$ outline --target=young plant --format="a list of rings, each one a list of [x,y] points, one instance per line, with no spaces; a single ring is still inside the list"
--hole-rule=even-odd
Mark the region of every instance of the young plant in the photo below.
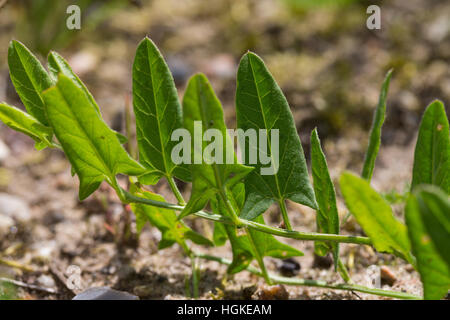
[[[197,73],[189,81],[181,104],[179,100],[172,76],[160,52],[150,39],[145,38],[138,46],[133,67],[133,96],[139,154],[139,162],[132,158],[121,145],[127,140],[107,126],[93,97],[61,56],[53,52],[48,57],[48,73],[26,47],[16,41],[11,42],[8,56],[11,78],[28,113],[4,103],[0,104],[0,118],[6,125],[29,136],[36,141],[36,149],[58,148],[64,151],[80,181],[79,198],[84,199],[94,192],[104,180],[110,185],[124,204],[130,204],[135,214],[139,232],[147,221],[162,232],[159,250],[177,243],[192,262],[192,295],[197,298],[199,278],[198,259],[207,259],[227,265],[229,274],[245,270],[263,277],[266,282],[356,291],[402,299],[420,299],[411,294],[361,286],[353,283],[339,256],[339,243],[370,244],[377,250],[401,257],[418,269],[422,279],[425,299],[440,299],[449,287],[449,257],[446,245],[450,237],[449,196],[450,146],[448,121],[442,102],[436,101],[428,107],[421,124],[416,150],[411,194],[406,207],[406,225],[394,217],[392,209],[382,196],[370,186],[385,113],[387,91],[391,73],[387,75],[381,91],[379,104],[376,110],[362,177],[347,173],[341,176],[340,187],[349,211],[354,215],[368,237],[353,236],[340,234],[335,190],[316,129],[311,134],[311,162],[313,181],[311,185],[303,151],[288,104],[282,92],[261,59],[253,53],[247,53],[241,60],[237,77],[236,108],[238,129],[265,132],[252,144],[245,144],[243,165],[238,162],[233,148],[226,148],[235,140],[227,132],[222,107],[207,78]],[[263,258],[267,256],[281,259],[304,255],[300,251],[277,240],[274,236],[303,240],[315,241],[315,252],[322,255],[332,252],[335,265],[345,283],[331,284],[323,281],[281,277],[268,272]],[[287,198],[317,210],[317,232],[300,232],[292,229],[285,203]],[[182,220],[189,214],[215,222],[212,240],[189,228]],[[222,245],[229,240],[234,260],[203,254],[193,249],[190,243],[207,246]],[[273,202],[279,206],[286,229],[265,225],[263,214]],[[161,195],[148,191],[146,186],[154,184],[164,178],[177,199],[178,204],[167,203]],[[173,178],[192,183],[192,193],[186,203]],[[184,138],[179,130],[185,130],[189,136],[206,133],[206,140],[184,140],[178,144],[172,140]],[[125,190],[117,182],[117,174],[129,175],[129,189]],[[200,159],[189,165],[174,159],[173,155],[182,152],[184,157]],[[270,159],[272,174],[263,174]],[[259,158],[251,158],[252,148],[258,152]],[[281,142],[278,147],[273,147],[277,134]],[[203,211],[209,205],[212,212]],[[183,154],[186,146],[190,154]],[[255,259],[259,268],[251,264]]]

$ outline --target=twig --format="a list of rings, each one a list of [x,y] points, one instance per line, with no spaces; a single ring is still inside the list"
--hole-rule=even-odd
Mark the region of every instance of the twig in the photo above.
[[[21,264],[15,261],[4,259],[0,257],[0,263],[9,267],[19,269],[28,272],[32,272],[37,271],[32,267],[27,265]]]
[[[12,284],[19,287],[22,287],[34,290],[43,291],[48,293],[55,294],[57,293],[57,290],[51,288],[47,288],[35,285],[25,283],[25,282],[20,281],[6,278],[0,277],[0,282],[3,282]]]
[[[73,297],[78,293],[75,292],[67,286],[67,280],[65,277],[54,265],[50,264],[49,267],[49,271],[57,280],[60,284],[61,287],[64,288],[67,293]]]

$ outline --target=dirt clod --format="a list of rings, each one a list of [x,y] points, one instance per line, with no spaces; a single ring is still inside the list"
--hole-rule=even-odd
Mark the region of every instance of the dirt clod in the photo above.
[[[383,285],[387,285],[392,286],[396,281],[397,280],[395,275],[388,267],[384,266],[383,265],[380,269],[380,273],[381,283]]]
[[[255,293],[254,298],[258,300],[285,300],[289,299],[289,294],[284,286],[283,285],[265,286],[265,285],[262,287]]]

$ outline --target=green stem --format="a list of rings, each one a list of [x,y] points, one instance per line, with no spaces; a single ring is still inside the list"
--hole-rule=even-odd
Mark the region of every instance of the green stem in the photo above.
[[[256,246],[252,235],[249,229],[246,226],[245,230],[248,237],[248,238],[256,259],[261,270],[261,273],[265,280],[267,284],[271,285],[272,283],[265,265],[263,258],[260,254]]]
[[[186,205],[186,203],[174,180],[172,176],[168,176],[167,179],[168,182],[170,187],[176,198],[179,205],[184,206]]]
[[[191,260],[192,276],[193,298],[195,298],[195,299],[199,297],[199,281],[198,274],[197,261],[197,257],[192,255]]]
[[[283,229],[266,225],[240,218],[239,219],[239,227],[244,226],[266,233],[282,237],[300,240],[323,241],[328,241],[346,243],[350,243],[368,245],[373,245],[370,239],[366,237],[343,235],[319,233],[310,232],[290,231]],[[184,206],[138,197],[122,189],[125,203],[140,203],[148,205],[180,211],[184,210]],[[237,225],[230,219],[216,214],[212,214],[204,211],[199,211],[193,214],[195,215],[212,221],[233,225]]]
[[[240,219],[242,224],[246,226],[250,227],[259,231],[282,237],[296,239],[301,240],[324,241],[329,241],[345,243],[351,243],[369,245],[373,245],[370,239],[366,237],[355,236],[347,235],[327,234],[308,232],[290,231],[279,228],[273,227],[266,225],[260,224],[256,222],[243,219]]]
[[[285,200],[283,199],[278,202],[280,207],[284,223],[287,230],[292,231],[292,227],[290,223],[286,206]]]
[[[269,277],[273,283],[290,285],[301,286],[306,286],[324,288],[339,290],[354,291],[376,295],[401,299],[408,299],[421,300],[421,297],[401,292],[366,287],[364,286],[352,284],[330,284],[325,281],[294,278],[290,278],[268,274]],[[213,261],[223,264],[228,265],[232,263],[230,260],[224,258],[203,254],[196,254],[196,256],[202,259]],[[249,266],[245,269],[255,275],[261,276],[262,272],[253,266]]]
[[[267,284],[272,284],[268,274],[263,258],[260,254],[256,246],[252,235],[247,226],[245,229],[247,235],[255,257],[261,270],[262,270],[262,274]],[[225,188],[222,188],[220,192],[222,198],[226,205],[228,211],[233,221],[237,225],[241,225],[241,220],[238,216],[234,208],[231,203],[227,197]]]
[[[192,279],[192,291],[191,293],[193,298],[198,298],[199,292],[199,282],[197,269],[197,265],[196,261],[197,257],[194,253],[189,247],[184,239],[181,239],[181,241],[177,241],[182,248],[185,254],[189,257],[191,261]]]
[[[346,267],[340,258],[338,260],[338,269],[339,273],[344,281],[347,283],[351,283],[352,282],[350,276]]]

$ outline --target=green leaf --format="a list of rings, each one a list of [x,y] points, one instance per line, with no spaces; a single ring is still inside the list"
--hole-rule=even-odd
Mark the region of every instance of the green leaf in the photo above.
[[[424,114],[420,125],[417,143],[415,149],[413,172],[412,185],[411,184],[412,191],[418,184],[429,184],[438,186],[450,195],[450,142],[449,123],[446,115],[444,106],[442,102],[436,100],[428,106]]]
[[[138,231],[140,232],[146,221],[148,221],[160,231],[162,236],[161,240],[158,246],[159,249],[164,249],[176,243],[180,244],[183,248],[185,245],[185,240],[189,239],[190,240],[197,244],[202,245],[212,246],[213,244],[210,240],[195,232],[184,224],[182,221],[178,221],[176,214],[173,210],[146,205],[133,203],[131,207],[136,216],[138,223]],[[141,197],[162,202],[166,200],[160,195],[146,191],[139,190],[135,187],[130,189],[132,193]]]
[[[381,142],[381,130],[385,119],[386,111],[386,102],[389,85],[390,80],[392,75],[392,70],[389,70],[384,80],[381,90],[377,107],[374,113],[372,125],[370,133],[369,142],[367,150],[365,156],[364,163],[361,176],[370,182],[373,174],[375,163],[376,158],[378,153]]]
[[[80,180],[80,190],[79,194],[80,200],[84,199],[97,189],[102,181],[106,180],[111,186],[116,186],[115,176],[120,173],[136,176],[143,173],[145,169],[130,157],[120,144],[116,136],[105,123],[83,90],[67,76],[60,74],[57,84],[43,93],[47,109],[48,118],[56,135]]]
[[[48,67],[50,76],[55,83],[58,79],[59,74],[63,74],[70,79],[81,89],[82,89],[88,98],[91,104],[94,106],[100,116],[100,110],[98,105],[92,95],[87,88],[76,74],[75,74],[66,60],[56,52],[52,51],[48,56]]]
[[[44,100],[42,96],[42,92],[52,86],[53,83],[50,77],[37,58],[20,42],[14,40],[9,44],[8,55],[8,62],[11,80],[15,87],[17,92],[28,112],[31,115],[44,125],[48,125],[49,123],[46,116]]]
[[[441,190],[439,188],[430,185],[419,188],[419,192],[415,192],[421,214],[422,219],[437,251],[446,262],[449,267],[450,265],[450,251],[448,247],[448,243],[450,238],[450,198]]]
[[[75,74],[66,60],[56,52],[52,51],[48,56],[48,67],[50,76],[54,82],[56,82],[60,73],[64,74],[66,76],[71,79],[74,83],[82,89],[90,101],[97,111],[101,117],[101,113],[99,107],[94,98],[85,85],[76,74]],[[115,133],[121,144],[127,143],[127,138],[123,135],[111,129],[111,131]]]
[[[320,140],[318,136],[317,129],[314,129],[311,135],[311,166],[314,185],[314,190],[319,208],[316,219],[318,230],[318,232],[326,233],[339,234],[340,229],[339,224],[339,217],[336,202],[336,198],[335,189],[332,181],[329,172],[325,156],[321,148]],[[324,256],[330,251],[332,252],[336,270],[339,257],[339,243],[333,243],[315,242],[315,250],[316,254]]]
[[[268,256],[280,259],[285,259],[296,256],[303,256],[302,252],[290,246],[279,241],[272,235],[252,229],[249,229],[256,247],[259,253],[263,257]],[[266,224],[263,218],[264,217],[260,215],[252,221],[262,224]]]
[[[221,223],[215,222],[214,225],[213,239],[215,247],[216,246],[223,246],[226,242],[228,238],[226,228],[225,230],[225,225]]]
[[[136,127],[140,161],[148,169],[148,173],[140,178],[140,182],[146,184],[154,184],[163,176],[174,176],[185,181],[190,181],[190,173],[186,165],[177,165],[172,161],[171,152],[177,142],[171,140],[172,134],[175,130],[182,127],[182,111],[173,78],[167,65],[158,49],[150,39],[146,38],[138,45],[133,67],[133,102],[136,119]]]
[[[232,248],[233,257],[233,261],[231,265],[228,269],[229,274],[236,273],[246,268],[255,258],[255,253],[254,253],[247,234],[241,230],[233,226],[225,225],[217,226],[218,230],[221,234],[221,238],[223,238],[223,232],[227,235]],[[251,235],[259,254],[261,257],[268,256],[280,259],[284,259],[296,256],[303,256],[302,252],[292,247],[277,240],[273,235],[249,229]],[[227,198],[236,211],[240,212],[244,204],[245,196],[245,190],[243,182],[234,186],[231,192],[227,192]],[[221,198],[217,194],[217,197],[211,201],[211,207],[214,212],[221,215],[227,215],[226,208]],[[263,217],[260,216],[253,220],[261,224],[265,224]]]
[[[231,145],[231,140],[228,135],[224,120],[222,107],[206,77],[202,74],[197,74],[190,79],[187,86],[183,100],[184,127],[189,131],[192,138],[192,158],[194,163],[190,165],[193,184],[191,195],[188,203],[180,215],[180,218],[204,208],[208,202],[218,194],[227,188],[231,188],[253,169],[237,163],[233,148],[226,148]],[[218,143],[217,157],[216,162],[209,158],[205,150],[209,143],[203,139],[203,133],[209,129],[214,129],[218,136],[214,138],[210,144]],[[194,141],[202,141],[202,145],[196,145]],[[226,162],[231,159],[232,165]],[[222,157],[219,156],[220,152],[222,152]],[[198,164],[195,163],[198,158]]]
[[[33,139],[36,143],[36,148],[39,150],[48,146],[52,146],[52,129],[49,127],[43,125],[36,119],[30,115],[15,107],[9,105],[5,103],[0,103],[0,120],[6,124],[6,125],[15,130],[23,133],[27,135]]]
[[[417,266],[424,288],[424,298],[433,300],[443,298],[447,293],[450,288],[450,272],[449,267],[438,253],[435,245],[432,240],[431,235],[427,230],[423,218],[424,215],[428,215],[428,211],[439,209],[439,207],[429,206],[425,206],[424,199],[418,200],[424,197],[420,188],[408,199],[405,211],[405,217],[408,228],[408,232],[412,247],[412,251],[417,260]],[[443,214],[448,214],[449,211],[447,206],[447,212],[443,211],[436,213]],[[446,243],[448,247],[448,234]]]
[[[313,190],[309,180],[308,172],[302,147],[289,106],[281,90],[260,58],[253,53],[249,52],[243,56],[240,63],[237,76],[236,107],[236,112],[238,128],[244,130],[254,129],[258,133],[260,129],[267,130],[267,152],[270,153],[271,147],[277,141],[271,141],[272,129],[279,129],[279,162],[275,155],[271,154],[272,162],[276,164],[277,172],[272,175],[261,175],[260,169],[267,166],[261,163],[259,156],[256,164],[250,163],[249,154],[251,149],[256,149],[247,142],[242,151],[245,155],[244,163],[255,167],[255,170],[246,177],[245,184],[247,197],[241,217],[251,220],[265,211],[274,202],[281,202],[287,199],[303,204],[315,209],[317,208]],[[261,141],[257,144],[261,149]]]
[[[414,263],[410,255],[410,246],[405,225],[396,219],[391,208],[387,202],[370,186],[369,182],[350,173],[342,173],[340,180],[340,186],[346,205],[366,233],[372,241],[374,246],[378,251],[397,254],[411,263]]]

